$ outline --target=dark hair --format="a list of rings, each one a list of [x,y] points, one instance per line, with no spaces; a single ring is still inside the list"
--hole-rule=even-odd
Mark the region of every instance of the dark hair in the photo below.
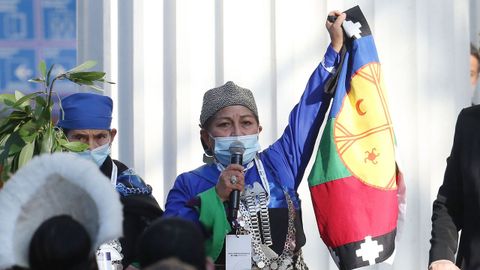
[[[87,231],[82,225],[71,217],[66,215],[59,215],[51,218],[43,222],[35,232],[30,242],[29,255],[30,270],[78,270],[97,269],[94,255],[91,251],[91,240]]]
[[[62,129],[62,133],[63,132],[65,136],[68,136],[68,134],[70,131],[70,129],[63,128],[59,128],[61,131]]]
[[[196,269],[192,266],[183,262],[182,262],[175,258],[171,258],[167,259],[164,259],[151,265],[144,269],[147,270],[194,270]]]
[[[477,63],[477,70],[479,70],[480,72],[480,55],[479,51],[476,46],[471,43],[470,46],[470,55],[474,57],[475,59],[476,57]]]
[[[153,264],[163,259],[172,258],[176,258],[183,262],[191,265],[200,270],[205,270],[206,258],[204,243],[204,238],[199,228],[193,222],[178,218],[160,218],[151,224],[142,234],[139,239],[137,247],[137,252],[140,265],[142,268]]]

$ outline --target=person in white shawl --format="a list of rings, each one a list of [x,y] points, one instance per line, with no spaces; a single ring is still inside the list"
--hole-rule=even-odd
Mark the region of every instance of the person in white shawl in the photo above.
[[[122,234],[122,207],[118,194],[106,178],[93,163],[78,157],[70,153],[53,153],[35,157],[13,175],[0,191],[0,265],[0,269],[8,269],[14,267],[31,267],[29,259],[36,256],[38,258],[40,254],[30,254],[32,237],[42,233],[37,231],[40,226],[48,227],[50,222],[57,223],[56,219],[64,220],[73,227],[77,224],[84,228],[88,235],[90,246],[86,260],[91,260],[95,263],[95,251],[102,243],[119,238]],[[58,246],[58,241],[63,242],[66,250],[72,250],[71,245],[80,235],[70,235],[70,237],[54,238]],[[44,264],[51,263],[60,258],[44,258],[40,257]],[[76,269],[75,265],[67,266],[57,265],[55,269]],[[46,249],[50,248],[55,243],[47,241]],[[62,257],[73,256],[67,252],[63,254],[56,254]],[[48,236],[43,235],[43,240],[48,239]],[[48,251],[43,250],[42,254]]]

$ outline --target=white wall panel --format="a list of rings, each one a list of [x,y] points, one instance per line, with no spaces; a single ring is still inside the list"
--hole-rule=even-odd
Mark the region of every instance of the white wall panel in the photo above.
[[[469,21],[470,37],[470,41],[475,45],[478,47],[480,43],[479,41],[480,39],[480,4],[478,0],[469,0],[470,7],[469,10]]]
[[[260,1],[256,0],[247,0],[243,1],[223,1],[223,17],[224,23],[223,27],[224,59],[224,81],[232,81],[241,86],[252,90],[256,100],[260,119],[260,123],[264,129],[260,137],[260,142],[263,148],[272,143],[274,130],[272,128],[272,123],[276,116],[269,111],[273,101],[273,76],[272,71],[273,50],[273,44],[271,32],[272,24],[271,1],[265,0]]]
[[[144,132],[144,147],[149,150],[144,152],[145,158],[145,172],[144,179],[150,184],[154,186],[154,196],[161,202],[163,198],[163,194],[171,187],[163,185],[165,176],[164,172],[167,166],[164,162],[164,152],[167,139],[164,137],[165,121],[163,116],[166,114],[164,106],[165,101],[164,86],[165,81],[164,78],[165,70],[164,65],[159,65],[158,62],[164,62],[167,57],[164,57],[164,50],[165,46],[164,42],[165,30],[164,32],[165,15],[163,2],[158,1],[145,1],[143,4],[143,17],[144,33],[142,42],[144,54],[144,64],[146,68],[143,69],[144,89],[144,121],[148,127]]]
[[[176,20],[177,24],[177,33],[176,37],[177,43],[176,49],[177,67],[176,89],[177,117],[177,174],[185,171],[194,169],[202,164],[202,159],[203,149],[200,144],[199,125],[199,119],[203,96],[205,91],[215,86],[215,1],[211,0],[205,1],[185,0],[176,2],[177,8],[177,16]]]
[[[119,6],[118,44],[111,42],[119,47],[118,64],[118,93],[111,93],[120,108],[118,121],[122,127],[119,136],[120,160],[131,162],[154,188],[155,194],[161,205],[177,174],[201,166],[202,149],[200,144],[198,122],[203,94],[206,90],[231,80],[253,91],[259,107],[260,120],[264,129],[260,137],[262,146],[266,147],[283,132],[290,110],[298,100],[311,73],[320,61],[329,42],[324,20],[330,9],[344,10],[359,4],[367,17],[375,39],[387,87],[391,113],[395,127],[399,154],[407,186],[407,216],[398,247],[394,266],[380,265],[369,269],[426,269],[429,248],[431,204],[442,181],[446,158],[450,151],[456,117],[461,108],[468,105],[470,97],[468,75],[469,11],[467,5],[474,0],[400,0],[369,1],[337,0],[168,0],[160,1],[104,0],[103,9]],[[337,269],[318,235],[306,180],[298,189],[303,202],[304,227],[308,239],[303,253],[311,269]],[[79,49],[88,57],[88,49],[103,45],[83,31]],[[78,25],[86,25],[90,12],[83,12]],[[104,60],[113,56],[104,48]],[[84,2],[82,9],[87,11],[93,7]],[[111,14],[105,10],[104,16]]]

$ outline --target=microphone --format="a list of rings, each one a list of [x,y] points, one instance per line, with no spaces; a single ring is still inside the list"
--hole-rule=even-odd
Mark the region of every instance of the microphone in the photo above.
[[[229,209],[228,216],[231,223],[235,226],[239,208],[240,191],[235,189],[230,193],[229,202]],[[243,154],[245,150],[245,147],[243,143],[239,141],[235,141],[230,144],[229,151],[231,155],[231,164],[236,164],[243,165]]]

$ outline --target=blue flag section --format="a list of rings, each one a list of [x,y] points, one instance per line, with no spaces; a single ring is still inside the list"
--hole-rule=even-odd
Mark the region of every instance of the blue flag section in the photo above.
[[[368,24],[359,7],[357,6],[346,11],[346,19],[342,25],[347,37],[341,53],[342,60],[337,72],[326,85],[325,92],[334,93],[333,101],[314,164],[308,180],[319,232],[338,267],[343,270],[353,269],[382,262],[393,257],[399,212],[398,188],[401,178],[395,159],[395,138],[388,108],[382,72],[373,38]]]

